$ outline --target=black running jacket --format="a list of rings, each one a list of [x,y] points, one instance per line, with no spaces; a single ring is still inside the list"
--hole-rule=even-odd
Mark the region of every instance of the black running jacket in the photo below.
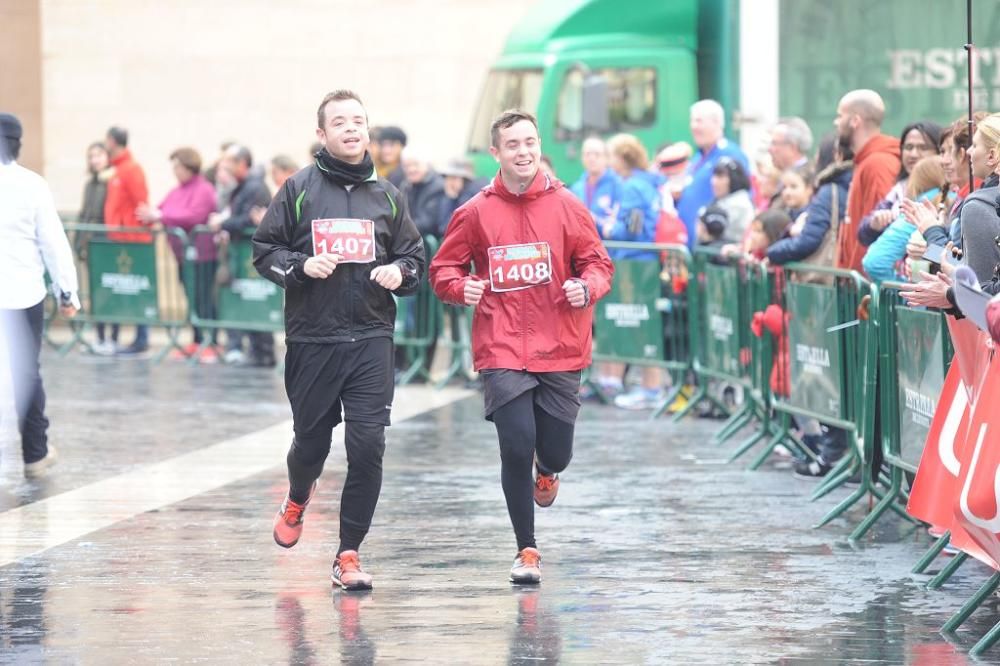
[[[349,189],[333,181],[316,163],[301,170],[288,179],[270,205],[253,238],[254,265],[260,274],[285,289],[285,325],[287,342],[336,343],[378,337],[393,337],[396,311],[393,295],[406,296],[416,292],[425,265],[423,240],[410,218],[405,201],[395,186],[373,173],[369,179]],[[370,220],[374,223],[376,255],[374,262],[366,264],[341,264],[327,279],[315,279],[304,275],[303,264],[313,253],[312,220],[342,218]],[[398,264],[403,276],[402,285],[392,293],[369,278],[376,265]]]

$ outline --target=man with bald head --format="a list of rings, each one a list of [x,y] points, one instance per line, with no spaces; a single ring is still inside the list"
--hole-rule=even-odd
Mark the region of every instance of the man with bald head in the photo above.
[[[861,89],[848,92],[839,102],[834,123],[841,144],[850,147],[854,154],[854,172],[848,194],[847,215],[839,229],[836,262],[837,267],[863,272],[862,262],[866,249],[858,240],[858,227],[862,219],[872,211],[896,183],[900,168],[900,146],[897,138],[882,134],[881,126],[885,113],[885,106],[879,94],[873,90]]]
[[[581,150],[581,158],[584,172],[571,188],[572,193],[586,205],[599,229],[605,221],[616,217],[621,197],[621,180],[609,167],[609,156],[607,146],[603,138],[591,137],[584,141]]]

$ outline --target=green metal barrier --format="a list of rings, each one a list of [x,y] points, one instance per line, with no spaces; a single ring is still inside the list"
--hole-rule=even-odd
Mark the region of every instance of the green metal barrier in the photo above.
[[[941,312],[905,307],[898,294],[901,284],[889,282],[871,286],[873,303],[877,303],[877,315],[873,323],[878,330],[878,354],[880,430],[883,459],[890,469],[889,486],[883,498],[851,535],[852,539],[861,539],[878,519],[898,501],[907,499],[904,484],[906,473],[916,473],[952,352],[945,316]]]
[[[100,225],[65,224],[72,246],[77,249],[76,257],[82,310],[70,323],[73,338],[59,349],[62,356],[78,345],[91,349],[84,335],[89,325],[96,323],[145,325],[164,328],[170,343],[153,361],[160,362],[172,348],[179,348],[178,337],[180,330],[188,321],[187,301],[177,278],[178,265],[165,246],[169,237],[186,246],[186,235],[181,231],[172,229],[155,231]],[[132,238],[120,241],[116,234],[128,233]],[[139,234],[144,234],[149,240],[144,240]]]
[[[764,348],[751,339],[750,322],[761,286],[750,278],[753,274],[762,279],[753,265],[725,259],[715,250],[700,247],[694,254],[695,277],[694,283],[699,294],[697,301],[703,305],[697,319],[701,333],[694,348],[694,371],[703,386],[714,380],[741,387],[744,397],[743,406],[731,415],[713,439],[718,445],[726,442],[755,420],[761,423],[760,431],[740,445],[729,461],[734,461],[759,442],[767,437],[771,429],[768,391],[761,386],[761,358],[754,359],[751,346],[760,354]]]
[[[394,340],[397,349],[401,350],[405,360],[405,367],[396,382],[403,386],[418,377],[430,381],[430,360],[432,356],[432,349],[436,344],[441,330],[442,308],[432,289],[428,280],[423,278],[415,295],[405,298],[396,298],[397,311]],[[424,236],[424,243],[427,265],[431,262],[439,246],[439,242],[433,236]]]
[[[867,315],[870,307],[877,313],[877,297],[872,304],[860,307],[870,293],[870,282],[857,272],[795,263],[784,267],[788,279],[782,292],[782,308],[792,314],[789,329],[791,398],[775,401],[774,408],[778,411],[820,422],[846,431],[849,443],[847,453],[834,467],[813,495],[815,501],[845,483],[855,473],[860,472],[860,486],[825,516],[815,527],[821,527],[840,516],[858,502],[867,497],[880,501],[886,496],[876,485],[877,474],[873,475],[875,416],[875,391],[877,376],[878,328]],[[832,277],[834,285],[807,283],[808,275]],[[889,502],[888,507],[907,520],[913,521],[896,502]]]
[[[648,260],[615,260],[615,275],[610,292],[595,307],[594,362],[610,362],[665,369],[671,377],[671,389],[650,416],[654,419],[663,414],[682,394],[685,383],[694,377],[692,344],[696,344],[699,335],[697,318],[688,314],[700,312],[697,289],[692,289],[688,281],[692,272],[692,257],[685,246],[664,244],[608,241],[604,245],[610,250],[623,249],[656,252],[665,258],[663,262]],[[686,405],[673,416],[676,421],[682,418],[702,400],[709,399],[718,404],[707,392],[704,385],[696,385]]]
[[[449,350],[451,361],[443,376],[436,382],[436,388],[443,388],[457,376],[461,376],[467,381],[471,381],[474,375],[471,340],[471,308],[440,303],[439,312],[442,324],[448,323],[446,329],[438,339],[437,343],[439,348]]]
[[[218,245],[217,258],[207,259],[199,255],[198,248],[208,236],[212,245],[218,233],[205,226],[197,226],[190,232],[189,241],[184,248],[183,282],[189,305],[189,324],[204,331],[200,347],[189,357],[189,363],[197,364],[203,350],[218,343],[218,331],[223,330],[260,333],[277,333],[284,331],[284,292],[278,285],[260,276],[253,263],[253,247],[249,238],[230,239]]]
[[[756,433],[737,447],[730,457],[730,462],[735,461],[762,441],[767,440],[767,444],[749,466],[750,471],[758,469],[780,444],[796,451],[805,458],[814,458],[815,454],[791,434],[789,413],[773,412],[774,400],[771,384],[772,367],[775,361],[775,348],[780,342],[766,333],[761,336],[749,335],[750,373],[752,402],[747,406],[754,411],[745,421],[738,421],[731,426],[733,434],[754,417],[760,422]],[[749,331],[749,324],[755,313],[765,311],[767,307],[780,298],[781,281],[778,274],[761,263],[748,262],[741,265],[741,270],[746,274],[747,302],[749,306],[744,328]],[[717,438],[726,435],[724,430]]]

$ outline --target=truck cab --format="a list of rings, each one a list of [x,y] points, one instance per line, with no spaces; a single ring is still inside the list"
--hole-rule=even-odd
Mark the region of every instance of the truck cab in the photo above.
[[[651,153],[662,143],[688,138],[688,109],[699,97],[697,52],[698,0],[676,0],[641,5],[624,0],[545,0],[512,32],[499,59],[489,72],[471,128],[467,151],[479,175],[492,176],[497,166],[490,154],[490,124],[505,109],[519,108],[537,115],[543,154],[549,156],[560,179],[571,183],[581,172],[579,151],[582,140],[591,135],[609,136],[621,132],[635,134]]]

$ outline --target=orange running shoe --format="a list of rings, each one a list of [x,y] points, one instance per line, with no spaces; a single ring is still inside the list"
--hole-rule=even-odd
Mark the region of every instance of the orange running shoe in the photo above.
[[[372,576],[361,569],[360,561],[357,551],[349,550],[339,554],[334,563],[331,577],[333,584],[349,591],[372,589]]]
[[[536,584],[540,583],[541,575],[541,558],[537,549],[528,547],[521,550],[516,557],[510,572],[510,582],[517,584]]]
[[[559,479],[557,474],[547,475],[540,472],[536,466],[536,472],[533,495],[535,503],[540,507],[548,507],[552,505],[556,498],[559,488]]]
[[[274,519],[273,528],[273,538],[278,545],[285,548],[291,548],[296,544],[301,536],[303,528],[303,517],[305,510],[317,490],[317,482],[314,482],[308,498],[304,504],[293,502],[287,494]]]

